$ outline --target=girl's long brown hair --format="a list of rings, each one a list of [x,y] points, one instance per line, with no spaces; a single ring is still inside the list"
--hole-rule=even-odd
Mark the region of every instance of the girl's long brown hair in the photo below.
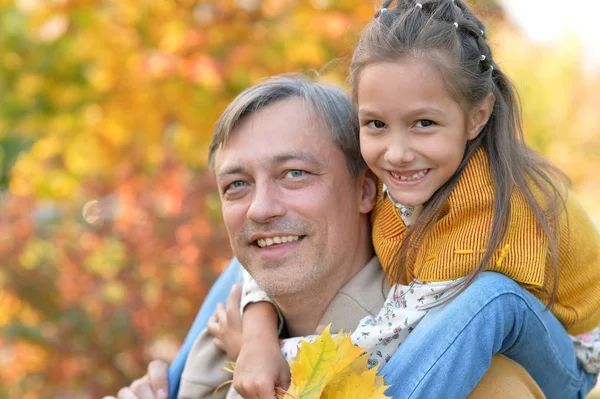
[[[406,280],[408,268],[414,264],[420,244],[432,229],[465,167],[477,149],[483,147],[487,154],[493,177],[495,194],[493,217],[487,247],[481,259],[454,296],[465,289],[486,266],[499,248],[506,234],[511,206],[510,202],[511,194],[516,190],[525,198],[548,245],[549,267],[544,289],[548,293],[547,306],[554,304],[558,280],[558,249],[561,212],[565,210],[565,190],[568,180],[561,172],[539,156],[525,144],[521,124],[520,103],[512,83],[496,64],[486,38],[484,25],[461,0],[398,0],[394,7],[388,8],[392,1],[388,0],[362,34],[352,59],[350,81],[354,94],[354,100],[358,102],[357,89],[361,71],[373,63],[392,62],[408,56],[426,60],[439,70],[447,83],[448,91],[467,113],[491,92],[496,99],[491,117],[477,138],[468,143],[463,160],[452,178],[439,189],[428,202],[417,222],[407,233],[395,256],[394,264],[388,273],[395,283]]]

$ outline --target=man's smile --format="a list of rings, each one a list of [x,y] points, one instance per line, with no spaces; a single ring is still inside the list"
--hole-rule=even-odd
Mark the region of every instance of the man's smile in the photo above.
[[[303,236],[293,235],[287,236],[277,236],[262,238],[256,240],[257,245],[261,248],[268,247],[277,244],[292,242],[299,240]]]

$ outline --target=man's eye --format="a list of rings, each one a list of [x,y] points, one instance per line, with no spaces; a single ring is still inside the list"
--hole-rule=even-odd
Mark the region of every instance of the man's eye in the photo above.
[[[243,181],[237,180],[239,181],[235,181],[229,184],[225,187],[225,191],[227,191],[229,189],[236,189],[241,188],[245,186],[245,182]]]
[[[286,176],[292,178],[296,178],[301,177],[305,175],[305,171],[301,170],[289,170],[286,174]]]
[[[385,127],[385,123],[379,120],[375,120],[368,122],[368,126],[375,129],[381,129]]]
[[[434,122],[430,120],[422,119],[424,120],[418,120],[415,125],[416,127],[423,128],[429,127],[435,124],[434,123]]]

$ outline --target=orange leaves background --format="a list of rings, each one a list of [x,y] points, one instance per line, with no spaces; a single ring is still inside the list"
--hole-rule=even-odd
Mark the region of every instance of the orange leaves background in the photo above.
[[[141,375],[150,358],[172,358],[208,289],[231,255],[225,232],[220,220],[220,205],[211,176],[206,170],[206,153],[215,120],[229,102],[238,92],[272,74],[310,69],[329,80],[344,84],[352,45],[380,2],[359,0],[0,0],[0,398],[95,398],[113,392]],[[595,171],[600,164],[600,82],[597,75],[584,75],[579,67],[580,49],[571,42],[555,47],[534,46],[504,21],[502,11],[493,0],[470,1],[485,15],[499,61],[522,91],[527,139],[573,177],[577,194],[595,219],[600,221],[599,176]]]

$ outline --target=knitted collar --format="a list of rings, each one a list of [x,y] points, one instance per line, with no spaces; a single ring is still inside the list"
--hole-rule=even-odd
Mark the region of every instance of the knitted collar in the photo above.
[[[479,261],[486,247],[493,217],[494,199],[494,188],[491,170],[486,152],[480,147],[475,153],[467,165],[445,205],[439,219],[420,245],[415,264],[406,279],[418,278],[422,281],[439,281],[460,278],[472,271]],[[507,275],[521,283],[539,287],[543,285],[546,261],[546,240],[538,230],[533,213],[520,193],[516,192],[511,195],[511,211],[506,236],[499,249],[493,257],[487,269],[497,271]],[[379,200],[372,214],[374,248],[384,269],[389,270],[396,257],[396,252],[407,229],[395,205],[390,201]],[[383,184],[379,191],[384,196]],[[395,282],[402,282],[402,278]]]

